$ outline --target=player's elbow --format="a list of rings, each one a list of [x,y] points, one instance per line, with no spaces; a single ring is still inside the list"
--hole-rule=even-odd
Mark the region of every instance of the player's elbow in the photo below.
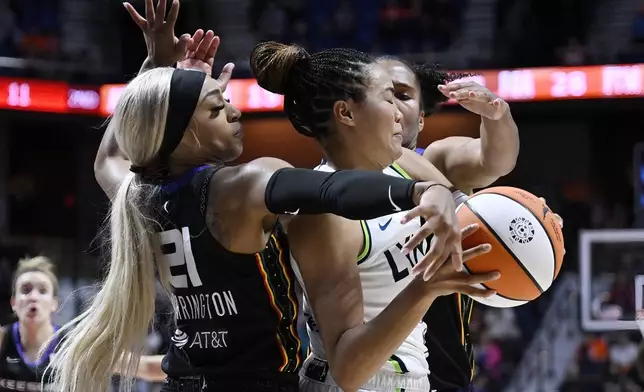
[[[345,360],[338,364],[338,366],[332,366],[330,370],[332,375],[335,382],[340,388],[343,392],[353,392],[358,390],[362,383],[357,377],[357,373],[355,367],[350,366],[350,361]]]
[[[371,358],[365,358],[364,350],[354,350],[342,350],[342,352],[336,352],[330,359],[329,364],[331,374],[335,382],[343,391],[348,392],[356,391],[374,374],[371,370]],[[379,365],[374,367],[378,369]]]

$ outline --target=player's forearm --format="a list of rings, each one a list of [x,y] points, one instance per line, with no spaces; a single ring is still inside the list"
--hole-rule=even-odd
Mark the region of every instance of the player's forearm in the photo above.
[[[509,110],[500,120],[492,120],[483,117],[480,129],[481,134],[480,138],[481,148],[481,168],[483,171],[482,175],[487,176],[501,177],[508,174],[514,169],[519,152],[520,144],[518,130],[517,126],[512,117]]]
[[[127,174],[129,169],[129,162],[119,148],[115,136],[114,127],[108,126],[104,134],[95,159],[94,168],[95,178],[105,193],[111,198],[121,182]]]
[[[154,68],[156,68],[155,67],[151,59],[149,57],[145,59],[139,71],[139,74],[141,74],[145,72]]]
[[[418,278],[411,283],[377,316],[372,320],[360,326],[350,329],[341,336],[330,359],[331,371],[335,380],[344,391],[355,391],[375,374],[409,335],[418,324],[435,298],[431,293],[427,284]]]
[[[138,379],[150,382],[161,382],[166,379],[166,374],[162,370],[161,366],[163,355],[154,355],[150,356],[142,356],[140,362],[136,377]]]

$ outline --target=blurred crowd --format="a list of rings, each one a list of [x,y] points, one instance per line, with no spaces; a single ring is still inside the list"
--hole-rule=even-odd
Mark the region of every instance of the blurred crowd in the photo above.
[[[395,0],[367,1],[332,0],[321,2],[306,2],[302,0],[251,0],[248,9],[249,24],[257,40],[276,40],[297,43],[313,51],[334,46],[348,46],[371,52],[404,55],[444,52],[458,39],[464,23],[464,13],[474,0]],[[471,64],[475,67],[569,65],[580,65],[614,61],[631,62],[644,61],[644,7],[632,17],[631,44],[614,59],[606,59],[600,48],[589,48],[589,40],[596,15],[595,8],[605,0],[566,0],[558,2],[546,2],[534,0],[496,0],[485,3],[494,6],[494,57],[487,62]]]
[[[535,0],[331,0],[316,2],[300,0],[247,0],[247,20],[239,20],[240,25],[248,25],[256,40],[276,40],[298,43],[312,51],[330,47],[347,46],[370,52],[413,56],[417,58],[421,54],[445,52],[458,40],[466,23],[480,23],[475,20],[465,20],[464,14],[471,5],[478,2],[480,7],[493,7],[493,57],[484,61],[472,60],[468,67],[497,67],[592,64],[606,62],[644,62],[644,6],[630,16],[629,45],[609,59],[604,49],[590,42],[594,24],[598,22],[598,6],[610,0],[564,0],[557,2],[546,2]],[[61,50],[61,23],[60,0],[0,0],[0,57],[38,58],[43,59],[66,58]],[[217,26],[206,26],[216,30]]]
[[[626,63],[635,63],[644,61],[644,6],[643,4],[635,15],[634,14],[631,35],[631,45],[628,50],[619,54],[619,61]]]
[[[445,51],[458,40],[467,20],[464,15],[467,7],[478,0],[332,0],[316,1],[294,0],[248,0],[247,19],[238,23],[247,23],[257,40],[275,40],[298,43],[311,51],[338,46],[352,47],[370,52],[402,55]],[[607,58],[602,51],[592,47],[591,38],[598,5],[610,0],[488,0],[487,4],[494,5],[494,56],[489,61],[469,65],[473,67],[509,67],[596,64],[610,62],[629,63],[644,62],[644,5],[629,18],[628,45],[613,58]],[[522,351],[537,331],[551,299],[547,292],[539,301],[514,309],[494,309],[476,305],[470,324],[475,349],[477,392],[500,392],[521,359]],[[0,0],[0,57],[61,59],[61,21],[58,0]],[[635,358],[641,334],[616,332],[608,334],[589,334],[578,352],[576,363],[572,366],[563,392],[628,391],[625,375]],[[603,316],[609,317],[620,309],[616,319],[633,316],[623,312],[627,309],[634,309],[633,272],[644,268],[632,266],[641,261],[622,258],[621,263],[613,263],[612,256],[599,255],[598,259],[609,260],[606,265],[617,265],[616,271],[605,271],[609,275],[606,288],[599,291]],[[614,200],[591,201],[581,209],[570,208],[563,214],[574,226],[586,228],[618,228],[629,227],[630,206]],[[10,321],[9,291],[12,262],[26,252],[0,249],[0,325]],[[150,353],[163,352],[168,344],[165,334],[150,333]],[[576,231],[570,236],[566,235],[570,260],[576,257]],[[575,261],[568,261],[574,270]]]
[[[0,0],[0,57],[13,57],[47,59],[54,59],[59,56],[60,38],[59,0]]]
[[[349,46],[365,51],[398,54],[441,51],[446,49],[457,35],[460,28],[462,13],[467,0],[387,0],[380,2],[365,0],[352,1],[348,0],[334,0],[319,2],[306,2],[302,0],[253,0],[249,8],[249,22],[259,40],[293,41],[311,50],[340,46]]]
[[[562,388],[562,392],[642,392],[639,388],[627,377],[638,355],[639,345],[643,338],[639,332],[628,333],[623,331],[603,334],[589,334],[577,352],[577,361],[571,368],[566,381]]]
[[[539,317],[543,314],[545,301],[541,301],[537,304],[528,304],[524,307],[515,309],[499,309],[489,308],[476,304],[470,324],[470,330],[472,335],[475,355],[475,381],[476,391],[485,392],[491,392],[502,391],[507,382],[511,379],[516,365],[520,361],[523,349],[526,344],[521,342],[529,342],[539,325]],[[529,321],[537,321],[533,323]]]

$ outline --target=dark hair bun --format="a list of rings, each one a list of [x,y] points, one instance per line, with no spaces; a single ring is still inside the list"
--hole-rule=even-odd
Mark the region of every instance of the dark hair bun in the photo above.
[[[272,41],[257,44],[250,55],[250,65],[254,76],[261,87],[273,93],[284,95],[287,90],[291,71],[297,66],[301,65],[303,60],[309,59],[309,54],[302,48],[296,45],[289,45]]]
[[[426,64],[414,64],[411,68],[418,78],[421,89],[421,94],[423,106],[423,110],[429,115],[436,111],[437,105],[448,100],[438,89],[438,85],[450,83],[452,81],[474,75],[469,73],[455,72],[446,72],[443,67],[437,64]]]

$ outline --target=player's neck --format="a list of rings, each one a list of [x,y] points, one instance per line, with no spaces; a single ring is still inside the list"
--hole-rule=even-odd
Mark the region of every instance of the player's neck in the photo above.
[[[50,321],[42,325],[34,326],[29,326],[21,323],[19,327],[21,344],[25,351],[39,350],[46,341],[49,340],[54,333],[54,327]]]
[[[355,169],[377,171],[381,171],[385,168],[373,160],[371,155],[363,153],[357,149],[350,149],[340,143],[332,146],[326,145],[325,152],[325,157],[328,165],[337,170],[346,170]]]

